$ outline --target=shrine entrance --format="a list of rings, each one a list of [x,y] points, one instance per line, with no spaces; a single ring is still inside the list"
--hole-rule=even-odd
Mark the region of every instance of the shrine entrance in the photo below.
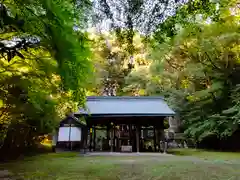
[[[100,126],[94,126],[94,125],[89,128],[88,140],[87,141],[87,146],[90,152],[94,151],[113,152],[159,152],[159,143],[163,136],[162,132],[163,128],[158,126],[158,129],[153,126],[149,126],[149,127],[124,124],[114,125],[116,124],[112,123],[107,127],[109,128],[104,128]],[[136,129],[139,128],[139,130]]]
[[[87,125],[88,131],[84,139],[84,147],[92,151],[122,152],[157,152],[160,148],[160,142],[164,137],[164,119],[175,114],[167,105],[161,97],[111,97],[108,96],[104,97],[88,97],[87,102],[88,111],[82,109],[77,113],[73,114],[78,118],[84,117]]]

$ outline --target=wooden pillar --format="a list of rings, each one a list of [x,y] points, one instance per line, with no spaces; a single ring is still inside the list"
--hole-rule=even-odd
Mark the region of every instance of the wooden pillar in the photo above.
[[[156,131],[156,143],[158,147],[158,153],[160,149],[160,133],[159,135],[160,131],[160,129],[158,126],[155,131]]]
[[[144,134],[142,126],[140,128],[141,135],[141,139],[145,138],[144,137]]]
[[[96,149],[96,127],[94,125],[94,129],[93,133],[94,137],[93,142],[93,151],[97,150]]]
[[[134,146],[133,145],[132,138],[132,124],[129,124],[129,137],[130,145]],[[132,148],[133,148],[134,147],[132,147]]]
[[[110,133],[110,127],[111,126],[107,125],[106,134],[107,132],[107,140],[108,148],[107,148],[109,151],[109,147]]]
[[[93,140],[92,136],[93,132],[92,134],[92,126],[90,126],[90,141],[89,150],[91,153],[92,149],[92,138]]]
[[[116,140],[115,135],[116,137],[116,127],[114,123],[113,128],[113,151],[116,152]]]
[[[162,152],[163,152],[164,147],[164,143],[163,132],[163,128],[162,127],[160,128],[158,134],[159,132],[159,151]]]
[[[84,146],[85,132],[85,128],[82,128],[81,135],[81,140],[80,144],[81,142],[80,153],[84,153],[85,151],[84,150]]]
[[[87,148],[87,144],[88,132],[88,128],[86,127],[83,128],[82,137],[82,153],[85,153]]]
[[[155,125],[153,129],[154,131],[154,152],[158,151],[156,149],[156,132]]]
[[[140,151],[142,152],[144,149],[144,139],[143,128],[141,125],[139,129],[140,137]]]
[[[139,151],[140,147],[140,138],[139,137],[140,133],[138,132],[140,132],[140,128],[139,125],[136,125],[136,147],[137,153],[141,152]]]
[[[113,152],[113,128],[111,128],[110,133],[110,142],[111,152]]]

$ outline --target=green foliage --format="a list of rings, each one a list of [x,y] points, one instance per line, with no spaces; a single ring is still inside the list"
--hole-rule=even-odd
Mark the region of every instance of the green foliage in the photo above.
[[[79,31],[74,32],[73,28],[76,26],[80,26],[79,23],[84,12],[83,10],[75,7],[75,4],[70,1],[51,1],[41,0],[35,1],[23,0],[13,1],[10,0],[3,3],[10,11],[13,17],[17,16],[23,23],[21,28],[17,27],[15,36],[25,37],[29,35],[40,38],[40,46],[46,49],[46,51],[50,52],[52,56],[57,62],[58,66],[57,73],[61,76],[62,80],[63,88],[67,91],[71,90],[76,101],[83,105],[84,102],[84,80],[86,80],[92,69],[91,67],[90,58],[91,54],[89,45],[86,34]]]
[[[212,13],[219,17],[218,19],[209,24],[201,23],[195,20],[190,23],[184,25],[180,31],[177,31],[173,34],[167,35],[169,39],[165,38],[163,42],[158,40],[163,36],[156,33],[155,42],[152,54],[152,58],[159,60],[152,64],[151,73],[156,76],[158,76],[163,80],[159,82],[162,89],[161,93],[165,95],[170,105],[180,114],[185,130],[185,134],[189,137],[194,138],[197,142],[205,138],[213,135],[222,138],[230,136],[239,129],[239,97],[239,86],[240,82],[237,77],[239,76],[239,41],[240,37],[239,30],[239,14],[230,15],[229,7],[234,8],[235,5],[221,1],[217,14],[214,9],[210,14],[206,13],[205,19],[212,18]],[[180,20],[172,17],[162,24],[160,31],[168,33],[164,26],[169,27],[169,23],[173,25],[180,24],[189,18],[183,16]],[[188,16],[194,16],[198,13],[205,13],[201,8],[197,8],[193,12],[185,8],[190,6],[188,3],[180,9],[176,16],[184,9],[189,13]],[[211,3],[203,8],[212,9],[213,7]]]
[[[178,34],[181,29],[197,23],[200,23],[205,21],[209,18],[214,21],[218,21],[219,19],[219,8],[217,8],[218,1],[204,0],[206,1],[198,0],[189,0],[185,5],[179,6],[177,10],[175,15],[167,18],[164,22],[158,25],[157,29],[154,34],[154,39],[159,42],[164,42]]]
[[[1,35],[0,52],[0,80],[1,84],[0,89],[0,98],[1,102],[0,111],[0,127],[1,129],[0,150],[7,151],[14,153],[17,151],[21,153],[25,147],[33,146],[39,135],[50,133],[57,127],[59,120],[71,112],[76,111],[79,106],[83,106],[85,101],[85,86],[92,71],[90,46],[87,35],[79,30],[74,30],[73,27],[84,28],[83,21],[87,8],[79,8],[75,2],[68,0],[67,1],[43,0],[32,1],[28,0],[5,0],[1,6],[0,10],[3,14],[2,7],[4,7],[7,11],[4,16],[0,16],[0,31]],[[16,45],[10,47],[4,40]],[[21,42],[15,43],[16,39]],[[36,39],[38,43],[32,41]]]
[[[141,42],[142,38],[139,34],[134,35],[133,39],[133,43],[135,50],[133,57],[133,64],[129,63],[129,55],[126,49],[128,46],[127,42],[124,43],[119,40],[115,32],[114,31],[107,34],[100,34],[96,32],[92,32],[92,44],[94,55],[93,61],[95,65],[95,78],[93,78],[92,83],[89,88],[96,94],[100,95],[104,94],[110,95],[114,95],[133,94],[138,89],[138,85],[130,87],[127,87],[129,82],[128,79],[132,79],[134,72],[130,74],[131,70],[136,69],[143,69],[149,62],[144,56],[145,51],[143,51],[145,45]],[[137,75],[138,72],[134,73]]]

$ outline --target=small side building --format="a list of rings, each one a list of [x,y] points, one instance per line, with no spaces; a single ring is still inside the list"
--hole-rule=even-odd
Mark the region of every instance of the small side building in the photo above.
[[[82,139],[83,141],[84,134],[86,127],[86,125],[74,116],[72,115],[70,116],[68,116],[60,122],[59,127],[56,133],[53,137],[53,147],[55,146],[56,149],[62,151],[70,151],[68,150],[75,151],[73,150],[80,151],[83,147]]]

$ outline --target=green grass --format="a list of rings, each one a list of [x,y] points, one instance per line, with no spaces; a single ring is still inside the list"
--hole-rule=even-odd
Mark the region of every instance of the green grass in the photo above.
[[[209,151],[198,149],[173,149],[168,151],[170,152],[169,153],[176,155],[183,156],[193,156],[208,160],[226,160],[224,161],[233,160],[239,160],[240,162],[240,152],[219,152]]]
[[[158,180],[236,180],[240,179],[240,163],[208,162],[192,160],[183,156],[169,157],[165,156],[153,157],[142,156],[138,157],[87,157],[81,156],[77,153],[49,153],[27,158],[26,159],[1,165],[0,169],[7,169],[12,172],[18,177],[28,180],[86,180],[84,179],[93,180],[143,180],[147,179]],[[202,152],[206,155],[212,156],[212,153]]]

